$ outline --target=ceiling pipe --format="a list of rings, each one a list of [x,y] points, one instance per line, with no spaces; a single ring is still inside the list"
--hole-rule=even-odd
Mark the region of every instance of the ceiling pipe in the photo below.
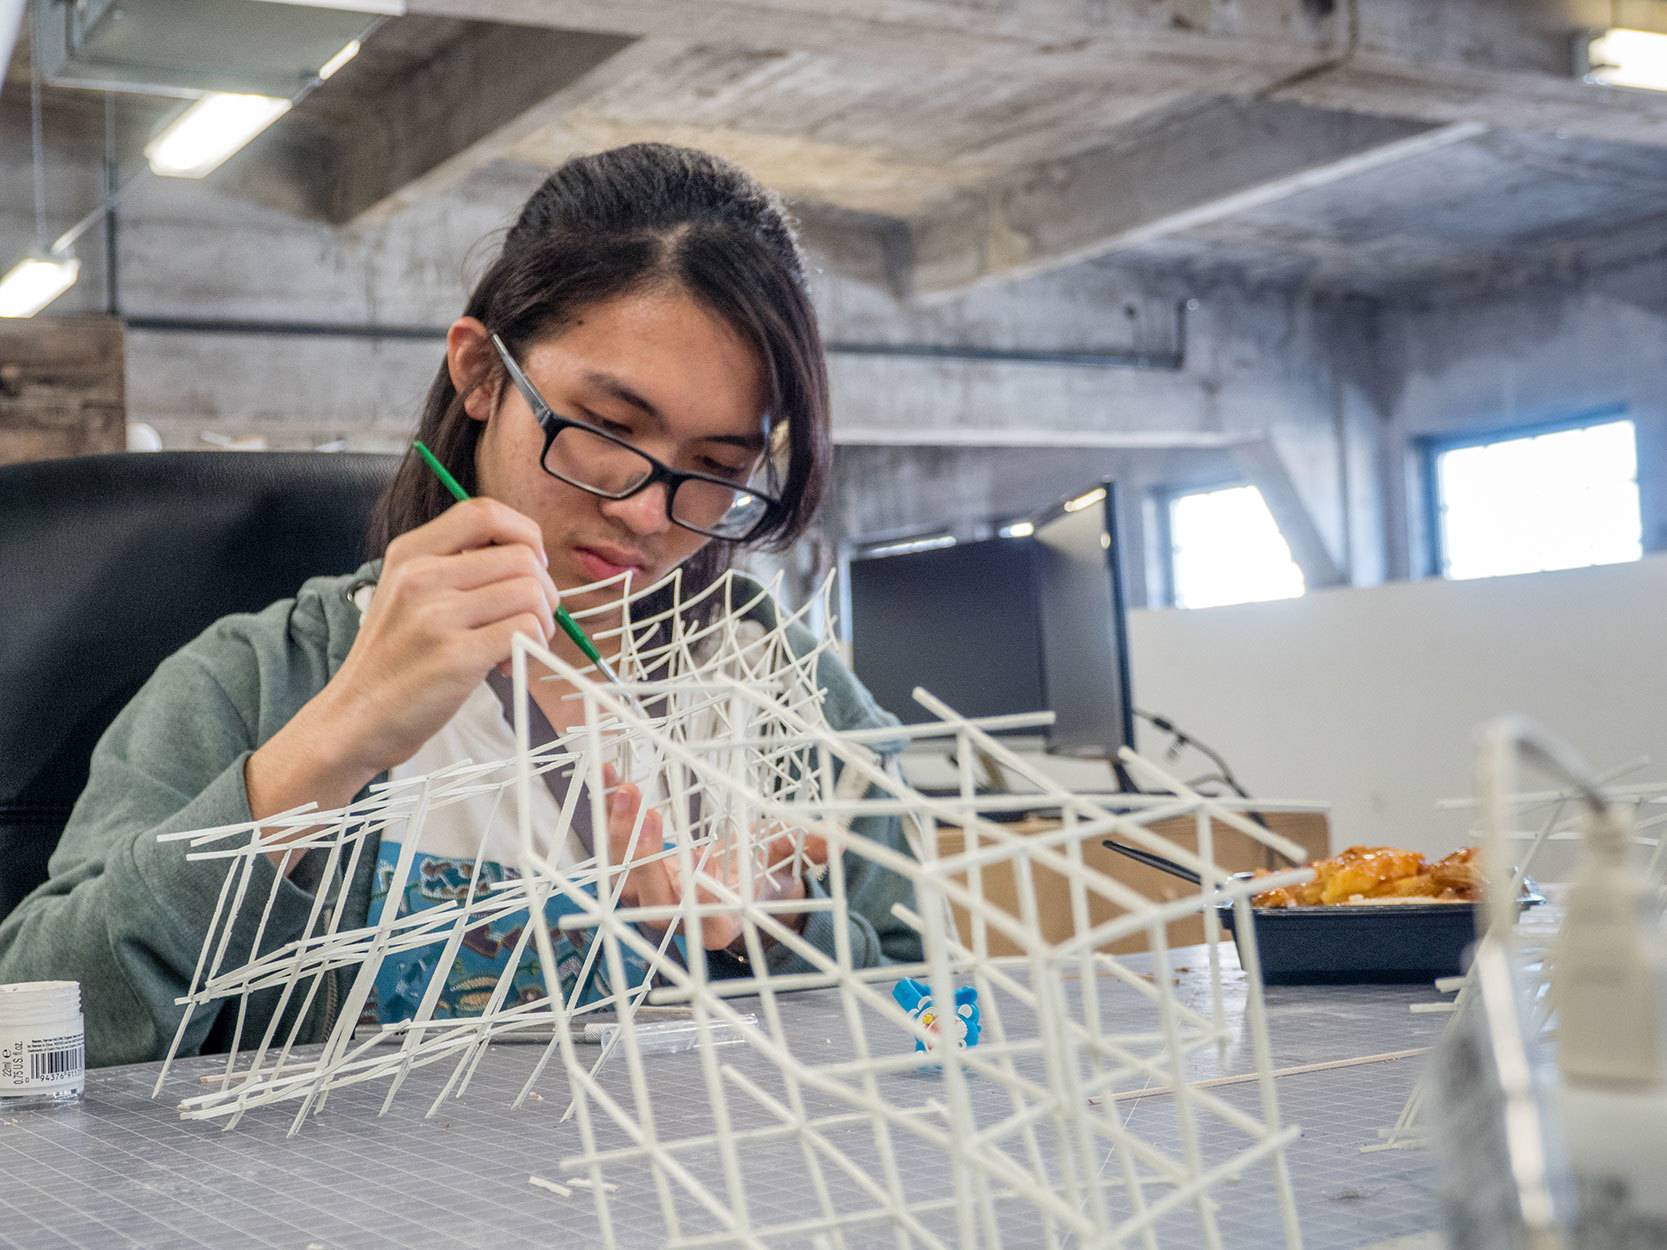
[[[824,345],[828,355],[1100,369],[1135,369],[1177,372],[1185,366],[1188,312],[1197,309],[1196,300],[1181,300],[1176,302],[1176,350],[1162,353],[1129,351],[1014,349],[961,345],[870,342],[831,340]],[[443,341],[447,328],[421,325],[340,323],[325,321],[176,316],[137,314],[124,317],[129,330],[145,332],[215,334],[279,337],[341,338],[392,341]]]

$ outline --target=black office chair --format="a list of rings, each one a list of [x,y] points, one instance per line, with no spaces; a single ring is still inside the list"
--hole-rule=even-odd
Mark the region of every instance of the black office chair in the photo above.
[[[368,514],[397,463],[396,456],[299,453],[181,452],[93,456],[0,467],[0,723],[0,919],[47,876],[47,863],[87,777],[89,758],[99,737],[161,660],[227,613],[259,609],[294,592],[310,576],[354,571],[364,559]]]

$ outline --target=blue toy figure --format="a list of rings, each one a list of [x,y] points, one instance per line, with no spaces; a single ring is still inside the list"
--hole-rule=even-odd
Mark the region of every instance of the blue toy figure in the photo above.
[[[927,1033],[939,1039],[931,1046],[917,1036],[915,1040],[915,1051],[931,1054],[946,1036],[953,1038],[957,1050],[978,1045],[981,1030],[976,988],[968,986],[957,990],[954,997],[955,1008],[945,1021],[934,1007],[929,984],[906,977],[893,985],[893,996],[906,1013],[918,1021]]]

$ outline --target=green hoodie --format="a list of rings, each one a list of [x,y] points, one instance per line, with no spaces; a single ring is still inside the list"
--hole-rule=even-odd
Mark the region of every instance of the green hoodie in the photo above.
[[[251,820],[243,774],[246,757],[279,730],[338,670],[358,633],[359,615],[346,593],[357,578],[376,579],[381,562],[372,562],[354,575],[317,578],[259,613],[226,616],[162,664],[103,735],[92,756],[90,776],[50,863],[51,877],[0,923],[0,983],[58,979],[80,981],[86,1019],[86,1062],[96,1066],[160,1059],[174,1036],[184,1009],[174,1000],[187,992],[230,860],[187,861],[187,841],[157,842],[157,835],[240,823]],[[858,967],[920,959],[919,936],[892,915],[893,904],[914,905],[910,882],[857,856],[846,857],[851,955]],[[861,729],[896,724],[837,658],[826,652],[818,659],[817,680],[827,691],[825,714],[836,729]],[[336,886],[321,881],[324,854],[315,850],[279,888],[259,954],[299,938],[317,889]],[[182,1041],[181,1054],[227,1049],[236,1012],[220,1011],[198,1010]],[[369,844],[347,889],[343,929],[366,925],[377,849]],[[323,1040],[353,971],[345,969],[315,999],[300,1037]],[[236,920],[223,967],[249,957],[260,908],[249,907]],[[908,853],[898,818],[862,818],[854,831]],[[243,1037],[262,1035],[276,1006],[276,990],[251,996]],[[836,921],[830,912],[808,916],[804,936],[816,949],[833,954]],[[256,857],[248,897],[265,900],[277,873],[264,856]],[[772,973],[811,971],[803,957],[776,945],[767,957]],[[808,631],[790,625],[788,639],[801,655],[815,645]],[[767,599],[752,613],[769,628],[775,607]]]

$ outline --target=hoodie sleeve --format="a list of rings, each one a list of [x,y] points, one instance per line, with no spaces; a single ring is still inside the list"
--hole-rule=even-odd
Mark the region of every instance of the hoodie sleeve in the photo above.
[[[173,1001],[187,992],[227,875],[236,860],[190,860],[187,841],[158,842],[158,834],[236,824],[250,820],[242,767],[267,734],[261,730],[293,713],[284,639],[289,600],[253,617],[229,617],[162,663],[99,741],[92,758],[89,779],[50,862],[50,878],[0,923],[0,982],[59,979],[81,982],[89,1066],[153,1060],[164,1056],[184,1010]],[[262,946],[267,951],[300,934],[313,898],[259,856],[255,863],[248,896],[226,947],[227,968],[247,960],[266,897],[277,891]],[[214,1021],[214,1012],[199,1012],[182,1044],[182,1053],[195,1053]]]

